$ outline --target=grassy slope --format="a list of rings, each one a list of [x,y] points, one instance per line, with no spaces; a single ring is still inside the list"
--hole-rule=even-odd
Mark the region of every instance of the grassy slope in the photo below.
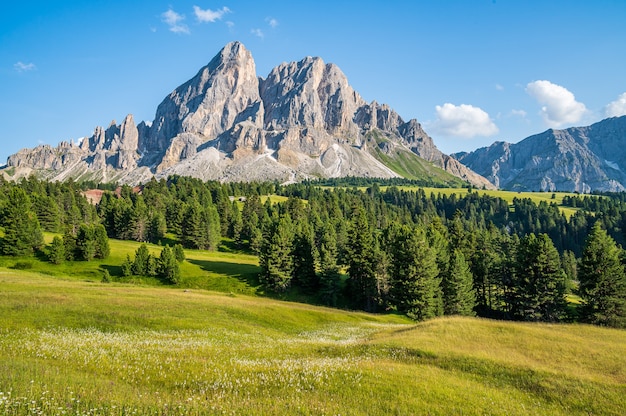
[[[379,132],[375,130],[367,134],[370,147],[370,153],[397,174],[407,179],[416,180],[420,180],[430,184],[444,186],[461,187],[466,184],[463,180],[451,174],[418,156],[409,150],[401,147],[397,147],[392,150],[392,154],[385,154],[377,145],[389,141]]]
[[[78,275],[54,277],[35,272],[0,268],[0,414],[26,414],[39,407],[43,414],[124,414],[132,413],[193,414],[460,414],[542,415],[547,414],[626,414],[626,332],[580,325],[536,325],[463,318],[446,318],[415,324],[400,316],[347,312],[244,295],[116,283],[105,284]],[[210,265],[185,265],[208,281],[220,276],[229,284],[239,279],[229,266],[241,259],[245,269],[253,265],[250,257],[217,253],[187,254]],[[112,242],[115,257],[133,248],[133,243]],[[213,263],[224,263],[219,271]]]
[[[500,198],[512,204],[513,198],[530,198],[536,205],[543,201],[549,204],[553,202],[557,203],[561,212],[562,212],[568,217],[574,214],[578,209],[564,206],[562,206],[563,197],[568,196],[575,196],[578,194],[559,192],[519,192],[499,190],[488,190],[472,189],[472,192],[476,192],[494,197]],[[448,195],[457,194],[457,196],[462,197],[469,191],[465,188],[443,188],[421,187],[425,191],[426,195],[435,194]],[[420,187],[414,186],[399,186],[400,189],[409,190],[416,190]],[[551,198],[554,194],[554,199]]]

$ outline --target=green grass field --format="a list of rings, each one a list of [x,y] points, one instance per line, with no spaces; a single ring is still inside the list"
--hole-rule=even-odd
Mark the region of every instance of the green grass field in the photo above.
[[[170,287],[155,281],[101,283],[100,275],[138,247],[138,243],[111,241],[112,257],[102,262],[77,263],[54,266],[33,259],[30,270],[11,269],[19,259],[0,258],[0,415],[37,415],[218,414],[385,415],[389,414],[474,415],[626,415],[626,331],[579,325],[526,324],[457,317],[437,319],[417,324],[399,315],[375,315],[319,307],[256,296],[256,257],[234,253],[189,252],[183,268],[183,287]]]
[[[493,197],[500,198],[512,204],[514,198],[522,199],[526,198],[530,199],[537,205],[542,201],[549,204],[553,202],[559,205],[560,211],[564,213],[568,218],[575,213],[578,209],[564,206],[562,204],[564,196],[575,196],[578,194],[559,192],[521,192],[498,190],[488,190],[472,189],[472,192],[477,192],[482,195],[487,195]],[[464,188],[439,188],[421,187],[427,195],[433,194],[450,195],[455,194],[460,197],[467,195],[468,190]],[[411,186],[399,186],[398,189],[409,190],[417,190],[419,187]],[[554,200],[552,197],[554,194]]]

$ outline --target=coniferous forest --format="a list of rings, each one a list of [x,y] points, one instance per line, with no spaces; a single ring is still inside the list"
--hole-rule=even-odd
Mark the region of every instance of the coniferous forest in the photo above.
[[[626,196],[622,194],[564,196],[563,205],[578,209],[568,218],[555,203],[536,202],[526,197],[508,201],[469,190],[449,196],[385,181],[354,184],[354,179],[281,185],[274,183],[230,183],[206,182],[184,177],[174,177],[137,187],[41,181],[31,177],[16,183],[0,180],[0,254],[7,256],[40,256],[55,264],[67,261],[85,261],[109,256],[108,238],[162,244],[161,256],[152,257],[143,245],[120,266],[121,278],[134,274],[158,276],[167,284],[176,284],[180,277],[179,263],[184,260],[184,249],[218,250],[226,243],[231,250],[258,254],[261,271],[257,279],[268,295],[281,296],[294,292],[314,303],[372,312],[398,312],[420,321],[442,315],[469,315],[512,320],[554,322],[586,322],[605,326],[626,327],[626,256],[622,247],[626,238]],[[96,205],[89,202],[82,191],[95,186],[102,188],[102,198]],[[45,246],[42,232],[56,233],[52,243]],[[578,297],[579,305],[568,301],[571,296]]]

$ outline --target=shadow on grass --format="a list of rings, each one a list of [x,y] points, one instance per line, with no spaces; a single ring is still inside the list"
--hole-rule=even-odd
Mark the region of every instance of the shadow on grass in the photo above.
[[[260,287],[258,276],[260,269],[257,265],[239,264],[227,262],[190,259],[186,259],[190,263],[198,266],[203,270],[212,273],[239,280],[241,282],[246,284],[251,287]]]

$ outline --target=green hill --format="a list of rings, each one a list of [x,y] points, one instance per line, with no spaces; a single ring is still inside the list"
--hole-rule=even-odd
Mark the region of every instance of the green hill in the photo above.
[[[20,271],[0,266],[0,413],[10,415],[35,414],[125,415],[130,414],[331,414],[354,415],[398,414],[531,415],[626,414],[626,332],[583,325],[550,325],[503,322],[469,318],[444,318],[416,324],[401,316],[358,313],[232,293],[117,283],[101,283],[92,277],[42,274],[43,268],[40,272]],[[237,263],[237,255],[217,254],[220,260],[200,252],[184,267],[197,271],[198,287],[214,279],[235,279],[245,284],[245,272],[232,272],[232,267],[217,268],[216,263]],[[119,244],[115,247],[116,256],[123,254]]]

